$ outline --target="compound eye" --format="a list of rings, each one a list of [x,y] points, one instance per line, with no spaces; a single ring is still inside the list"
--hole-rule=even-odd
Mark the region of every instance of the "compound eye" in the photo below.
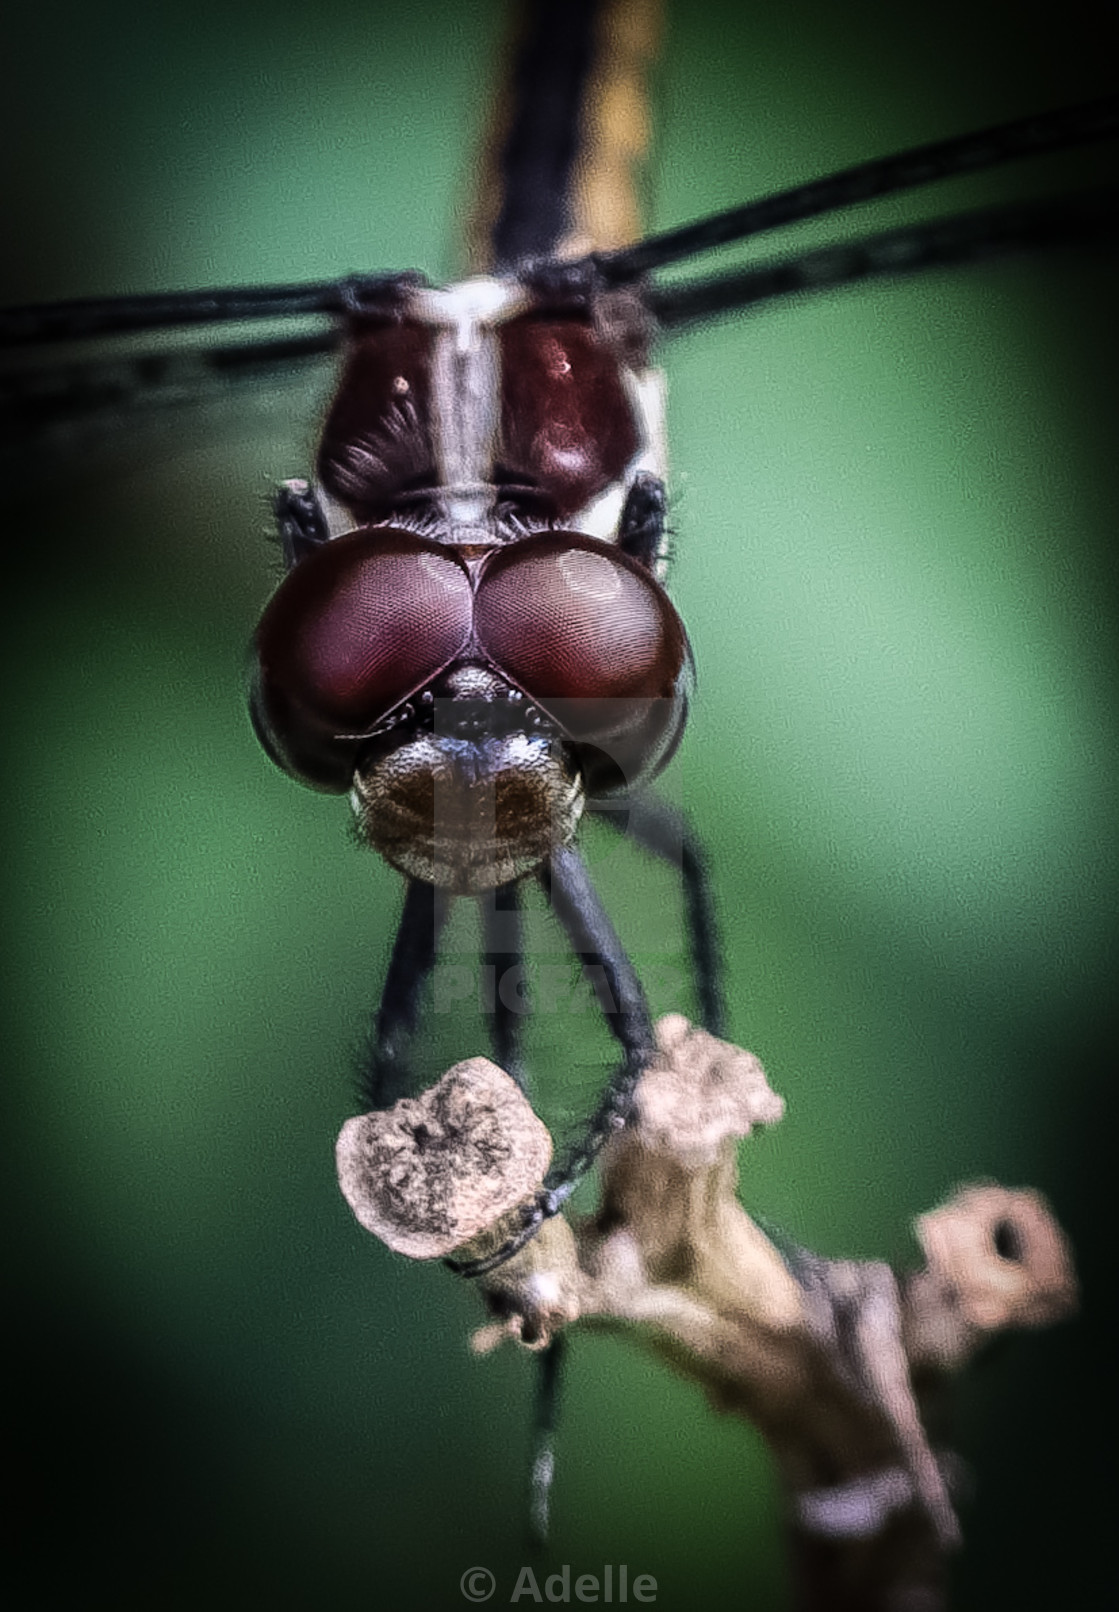
[[[409,531],[393,528],[364,528],[322,545],[288,574],[267,606],[254,638],[257,662],[251,700],[252,715],[263,746],[278,764],[302,781],[328,789],[349,789],[360,738],[399,703],[425,686],[459,655],[470,639],[472,606],[470,579],[454,553]]]
[[[554,533],[521,541],[496,554],[484,569],[475,600],[476,637],[497,668],[549,712],[578,744],[600,746],[624,759],[631,783],[663,764],[680,733],[685,715],[690,656],[684,627],[662,588],[646,570],[608,544],[579,534]]]

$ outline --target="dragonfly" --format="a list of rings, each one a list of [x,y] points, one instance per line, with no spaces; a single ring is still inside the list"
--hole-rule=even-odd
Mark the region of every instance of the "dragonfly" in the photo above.
[[[181,503],[189,503],[189,500],[183,496],[188,487],[198,495],[193,504],[200,515],[200,523],[204,527],[208,527],[213,526],[214,522],[213,509],[213,503],[206,503],[206,498],[202,494],[202,488],[195,487],[191,487],[188,481],[186,487],[181,487]],[[726,577],[730,559],[735,557],[724,551],[719,559],[719,564],[718,569],[720,574]],[[720,680],[725,683],[730,682],[730,668],[725,665],[721,667],[716,667],[716,680]],[[737,657],[737,649],[731,659],[734,663],[734,668],[738,675],[735,678],[735,682],[742,680],[742,665]],[[686,502],[679,516],[680,521],[684,521],[685,512],[688,518],[688,524],[698,517],[687,509],[687,504]],[[711,344],[708,337],[701,337],[701,343],[706,342],[705,352],[703,355],[708,363],[711,358]],[[205,577],[200,577],[193,585],[204,592],[207,588],[212,586],[206,582]],[[687,606],[685,606],[684,613],[691,620],[693,616],[692,611],[688,611]],[[705,671],[705,683],[711,681],[711,672]],[[730,721],[730,732],[734,733],[734,716]],[[684,378],[684,389],[687,393],[688,382],[687,375]],[[684,211],[681,207],[677,212],[677,216],[684,216]],[[405,256],[401,256],[401,261],[412,261]],[[703,463],[703,459],[699,458],[694,462],[698,464]],[[701,671],[703,671],[703,658],[700,657]],[[742,384],[742,377],[738,377],[738,384]],[[203,534],[202,543],[206,542],[205,534]],[[700,712],[702,708],[697,708],[697,717]],[[97,513],[99,517],[102,512],[98,509]],[[682,559],[682,567],[685,563],[685,559]],[[734,841],[732,841],[732,850],[734,850]],[[682,550],[684,550],[684,543],[682,543]],[[989,118],[984,121],[993,121]],[[703,682],[700,686],[703,687]]]

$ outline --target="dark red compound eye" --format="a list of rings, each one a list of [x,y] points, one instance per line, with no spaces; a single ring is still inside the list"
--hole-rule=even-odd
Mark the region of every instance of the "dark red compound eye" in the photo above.
[[[574,700],[671,698],[687,658],[687,639],[674,607],[650,573],[606,543],[573,533],[555,533],[523,540],[496,553],[486,566],[478,588],[475,610],[476,633],[488,655],[536,700]],[[593,730],[594,710],[587,710],[587,720]]]
[[[578,534],[554,533],[517,542],[495,554],[485,565],[475,599],[475,637],[495,666],[550,714],[577,744],[599,747],[614,759],[630,784],[658,769],[673,751],[686,715],[691,659],[684,627],[663,589],[644,568],[607,543]]]
[[[425,686],[464,651],[471,635],[472,597],[469,575],[454,551],[407,531],[393,528],[366,528],[324,544],[288,574],[266,608],[256,634],[257,667],[251,703],[258,734],[273,760],[304,782],[339,791],[350,788],[358,743],[339,742],[339,736],[361,736],[398,703]]]

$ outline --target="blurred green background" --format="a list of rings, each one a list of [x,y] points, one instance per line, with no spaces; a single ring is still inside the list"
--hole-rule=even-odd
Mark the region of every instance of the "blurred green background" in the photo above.
[[[309,465],[315,397],[279,407],[119,448],[81,470],[5,488],[5,1126],[20,1565],[18,1604],[459,1607],[462,1570],[490,1566],[506,1601],[519,1566],[532,1363],[510,1351],[476,1363],[465,1349],[478,1301],[447,1274],[392,1258],[355,1227],[333,1183],[332,1138],[352,1107],[351,1055],[374,1003],[399,901],[399,880],[348,839],[346,804],[298,790],[264,761],[242,712],[243,649],[276,570],[266,537],[270,484]],[[911,1259],[910,1219],[977,1174],[1043,1189],[1074,1239],[1086,1292],[1077,1324],[1008,1341],[964,1386],[960,1443],[976,1474],[956,1604],[974,1608],[1079,1605],[1105,1562],[1111,1136],[1116,865],[1114,264],[1074,251],[781,306],[679,343],[670,353],[675,595],[694,639],[701,693],[670,787],[708,840],[726,934],[734,1037],[761,1055],[789,1113],[743,1155],[745,1201],[822,1253]],[[3,301],[312,277],[361,268],[455,270],[456,211],[477,145],[502,16],[497,4],[45,4],[21,8],[5,48]],[[1104,91],[1110,56],[1103,4],[790,2],[674,7],[657,81],[658,157],[648,179],[652,220],[664,226],[874,154]],[[550,1570],[620,1563],[658,1577],[660,1606],[784,1606],[778,1496],[759,1442],[622,1340],[577,1337],[567,1384]],[[689,1003],[669,983],[680,952],[672,878],[598,836],[588,850],[619,927],[650,970],[658,1010]],[[608,1049],[587,1017],[541,1022],[532,1041],[542,1099],[560,1118],[589,1102]],[[1076,156],[885,206],[842,228],[1089,179],[1097,159]],[[432,1056],[481,1050],[470,1015],[434,1026]]]

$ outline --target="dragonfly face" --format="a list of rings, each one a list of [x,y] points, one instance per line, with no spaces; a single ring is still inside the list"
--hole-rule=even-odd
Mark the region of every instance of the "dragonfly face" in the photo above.
[[[1092,1249],[1094,1158],[1106,1131],[1088,1079],[1106,1042],[1114,901],[1108,491],[1110,281],[1062,255],[864,290],[700,333],[669,351],[674,599],[695,643],[700,691],[672,776],[708,837],[726,929],[734,1018],[793,1100],[785,1132],[751,1166],[748,1195],[809,1243],[882,1248],[903,1218],[975,1167],[1036,1181],[1080,1215],[1079,1247]],[[6,757],[23,780],[11,809],[8,910],[22,961],[10,1002],[28,1093],[29,1264],[58,1281],[50,1332],[86,1345],[49,1366],[44,1402],[78,1377],[67,1444],[95,1481],[61,1503],[77,1529],[105,1522],[88,1561],[111,1582],[121,1513],[203,1518],[178,1544],[236,1540],[231,1573],[347,1589],[367,1584],[371,1535],[399,1606],[437,1602],[462,1540],[491,1538],[494,1510],[518,1514],[520,1467],[446,1316],[447,1297],[349,1234],[322,1161],[345,1113],[345,1027],[361,1025],[396,910],[399,877],[347,847],[330,807],[267,769],[243,724],[238,660],[265,593],[261,558],[270,486],[308,466],[326,391],[296,412],[188,438],[169,467],[132,450],[74,495],[39,495],[17,530],[37,535],[11,576],[18,701]],[[440,7],[349,21],[313,51],[293,13],[275,10],[251,39],[195,7],[157,35],[99,6],[94,58],[79,13],[7,73],[35,173],[6,208],[26,270],[2,300],[333,274],[373,261],[455,276],[449,239],[498,18],[485,39]],[[1019,6],[925,13],[919,40],[903,7],[784,8],[786,35],[704,6],[673,16],[655,190],[657,223],[683,219],[865,155],[1099,92],[1106,54],[1091,50],[1091,10],[1064,6],[1040,39]],[[662,1433],[630,1413],[648,1368],[591,1341],[603,1375],[572,1401],[571,1441],[588,1455],[570,1513],[594,1518],[601,1558],[676,1570],[697,1600],[720,1605],[766,1569],[765,1467],[666,1378],[656,1393]],[[1008,1415],[1017,1472],[980,1455],[991,1555],[977,1532],[967,1568],[993,1603],[1029,1605],[1032,1589],[1091,1562],[1092,1364],[1071,1332],[1072,1373],[1032,1378],[1030,1427]],[[668,898],[662,880],[591,836],[591,858],[621,928],[657,957]],[[588,1015],[568,1014],[541,1031],[542,1084],[602,1061]],[[111,1403],[115,1441],[168,1489],[108,1468],[88,1406]],[[679,1525],[682,1449],[736,1518],[695,1505]],[[1056,1507],[1066,1532],[1060,1569],[1010,1547],[1050,1529]],[[146,1371],[157,1403],[160,1451],[144,1442],[152,1408],[129,1382]],[[230,1485],[198,1512],[219,1447]],[[511,1402],[526,1392],[513,1363],[493,1363]],[[456,1414],[426,1416],[425,1381]],[[424,1519],[457,1518],[453,1549]]]

